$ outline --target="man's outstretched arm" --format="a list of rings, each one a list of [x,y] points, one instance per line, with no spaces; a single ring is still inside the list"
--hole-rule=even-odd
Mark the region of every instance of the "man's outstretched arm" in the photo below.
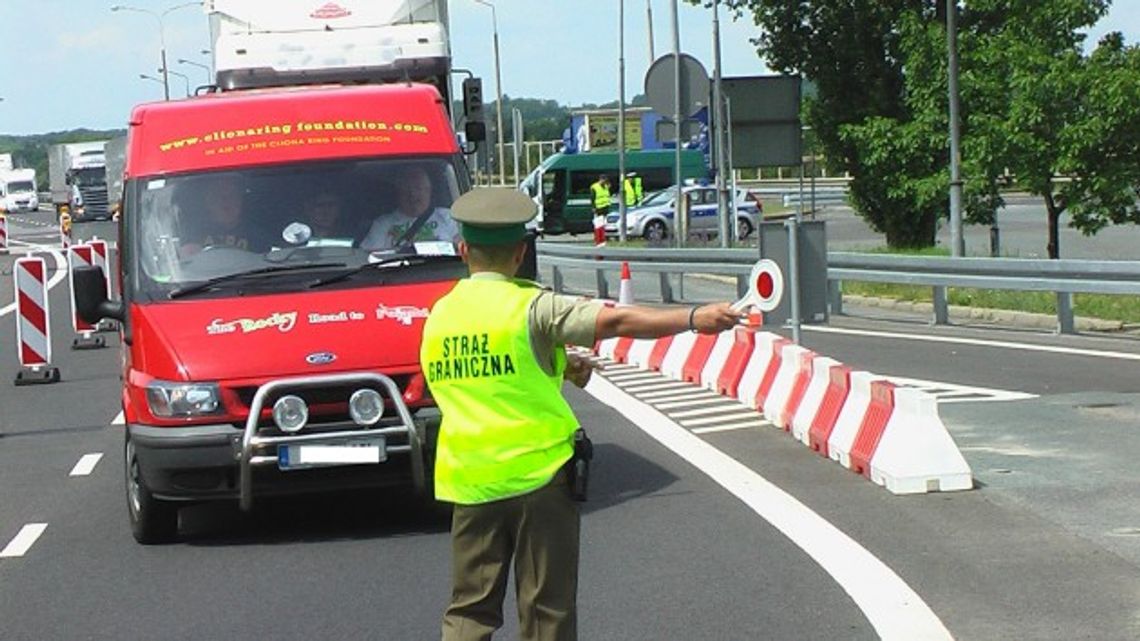
[[[715,334],[735,327],[742,315],[727,303],[716,303],[691,308],[665,309],[632,306],[624,307],[607,307],[601,310],[596,320],[596,339],[601,340],[618,336],[637,338],[657,338],[687,331],[695,331],[706,334]]]

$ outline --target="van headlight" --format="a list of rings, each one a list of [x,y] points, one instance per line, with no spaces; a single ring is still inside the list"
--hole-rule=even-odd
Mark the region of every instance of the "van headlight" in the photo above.
[[[215,384],[203,383],[176,383],[161,381],[153,381],[146,387],[146,396],[151,413],[155,416],[166,418],[186,418],[219,414],[221,408],[219,387]]]

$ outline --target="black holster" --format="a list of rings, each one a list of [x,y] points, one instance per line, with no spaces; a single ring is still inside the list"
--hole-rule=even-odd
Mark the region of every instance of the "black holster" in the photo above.
[[[579,428],[574,435],[574,453],[570,462],[570,486],[572,498],[576,501],[585,502],[588,496],[589,473],[590,463],[593,457],[593,445],[583,429]]]

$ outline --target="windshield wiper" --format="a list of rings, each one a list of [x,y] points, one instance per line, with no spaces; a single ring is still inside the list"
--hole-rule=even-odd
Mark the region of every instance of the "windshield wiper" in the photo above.
[[[461,260],[460,256],[439,254],[440,255],[401,255],[388,257],[378,261],[368,263],[356,268],[351,269],[316,280],[309,284],[310,290],[345,281],[358,274],[371,270],[398,267],[408,267],[449,262],[457,262]]]
[[[172,300],[205,291],[225,282],[266,275],[309,270],[345,267],[345,263],[315,263],[300,265],[276,265],[220,276],[201,282],[177,288],[168,294],[168,298]]]

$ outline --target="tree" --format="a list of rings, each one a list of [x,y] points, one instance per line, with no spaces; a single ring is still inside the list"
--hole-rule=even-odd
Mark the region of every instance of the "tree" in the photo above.
[[[1140,51],[1124,46],[1119,34],[1109,35],[1091,56],[1081,54],[1082,31],[1106,14],[1109,0],[970,0],[961,11],[960,38],[966,221],[988,224],[1002,203],[998,183],[1008,167],[1027,190],[1042,196],[1049,214],[1049,256],[1059,256],[1058,223],[1063,212],[1071,211],[1073,226],[1090,235],[1109,224],[1140,221],[1136,203],[1140,169],[1140,72]],[[809,77],[818,88],[817,97],[805,103],[805,119],[813,127],[833,169],[852,174],[851,196],[858,212],[894,246],[933,245],[937,221],[948,209],[945,0],[730,0],[737,11],[750,11],[764,33],[755,43],[772,68]]]

